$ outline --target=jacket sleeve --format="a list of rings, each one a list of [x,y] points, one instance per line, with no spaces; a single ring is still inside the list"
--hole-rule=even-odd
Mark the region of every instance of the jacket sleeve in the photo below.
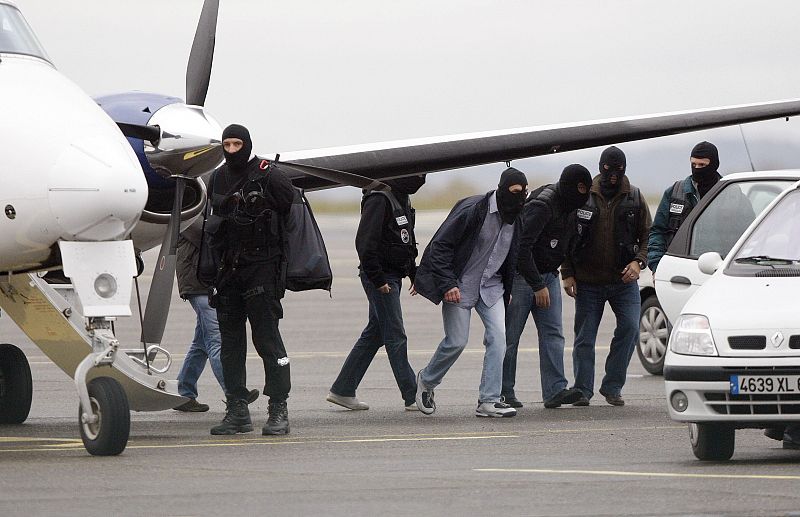
[[[456,246],[461,242],[469,225],[469,218],[471,211],[458,203],[453,209],[434,236],[428,247],[430,269],[435,281],[438,291],[443,294],[453,288],[458,286],[458,281],[454,269],[454,259]]]
[[[276,208],[278,212],[284,215],[288,214],[294,199],[295,193],[294,187],[286,175],[279,168],[274,168],[269,172],[272,176],[269,185],[270,191],[275,201]]]
[[[639,232],[638,239],[640,243],[640,248],[635,259],[641,261],[647,268],[648,248],[648,238],[652,224],[652,220],[648,204],[644,199],[641,203],[640,215],[640,219],[642,222]]]
[[[517,264],[517,270],[524,278],[534,291],[538,291],[545,287],[544,282],[533,257],[533,248],[546,225],[552,220],[552,211],[549,206],[541,202],[533,201],[525,205],[525,211],[523,231],[519,247],[519,252]]]
[[[380,246],[386,215],[388,203],[383,195],[376,194],[368,196],[364,202],[355,241],[356,250],[360,261],[361,268],[376,288],[386,284],[386,278],[380,260]]]
[[[671,195],[673,188],[671,187],[664,192],[658,208],[657,212],[649,233],[647,249],[647,261],[650,269],[655,272],[659,261],[666,252],[666,245],[669,234],[669,206]]]

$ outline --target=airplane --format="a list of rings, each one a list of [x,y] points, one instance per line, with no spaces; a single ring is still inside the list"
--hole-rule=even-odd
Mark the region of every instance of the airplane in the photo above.
[[[125,449],[130,433],[130,411],[155,411],[171,408],[185,401],[178,393],[176,380],[168,378],[169,353],[160,346],[172,291],[177,233],[202,213],[207,197],[203,178],[222,164],[221,126],[204,108],[211,75],[220,0],[204,0],[187,66],[185,99],[162,94],[133,92],[91,98],[56,70],[19,10],[10,0],[0,0],[0,136],[7,144],[0,156],[4,214],[0,221],[0,307],[50,359],[75,380],[79,403],[79,429],[85,448],[92,455],[118,455]],[[348,185],[361,187],[376,181],[556,153],[799,115],[800,98],[782,101],[382,143],[269,156],[300,189],[311,190]],[[0,424],[22,423],[30,412],[33,378],[22,350],[5,343],[0,346]],[[130,306],[133,278],[143,271],[142,251],[161,245],[142,325],[141,343],[125,347],[114,335],[114,320],[132,315]],[[160,353],[167,358],[167,367],[158,367],[152,362]]]

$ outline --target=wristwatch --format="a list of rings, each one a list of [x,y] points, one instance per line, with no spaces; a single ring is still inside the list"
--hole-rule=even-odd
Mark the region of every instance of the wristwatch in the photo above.
[[[640,259],[636,259],[636,261],[638,264],[640,268],[640,270],[644,270],[646,267],[646,262]]]

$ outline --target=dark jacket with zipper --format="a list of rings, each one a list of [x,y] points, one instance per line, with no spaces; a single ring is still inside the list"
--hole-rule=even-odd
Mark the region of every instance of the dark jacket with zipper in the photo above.
[[[185,299],[189,296],[196,295],[204,295],[208,293],[208,289],[197,279],[197,272],[202,234],[203,218],[200,217],[180,234],[177,243],[177,261],[176,274],[180,297]]]
[[[572,230],[570,215],[566,210],[563,198],[559,193],[558,184],[550,184],[532,192],[525,206],[523,214],[524,228],[520,242],[517,269],[534,291],[542,290],[546,285],[542,277],[544,273],[556,272],[564,260],[570,235]]]
[[[575,251],[570,250],[561,268],[562,278],[574,277],[579,282],[602,285],[622,283],[622,270],[626,264],[620,265],[618,243],[616,242],[615,217],[617,207],[631,191],[631,186],[627,176],[623,176],[620,188],[616,195],[609,200],[605,199],[600,190],[600,174],[594,178],[590,193],[598,210],[596,219],[592,224],[590,237],[584,249],[580,250],[578,259]],[[637,223],[636,237],[639,248],[634,258],[647,266],[647,247],[651,218],[648,206],[645,200],[641,198],[639,212],[636,217]]]
[[[360,263],[359,268],[377,289],[387,283],[387,275],[398,279],[408,276],[413,283],[416,269],[415,259],[417,255],[416,242],[414,232],[415,214],[408,195],[394,194],[403,214],[395,214],[387,195],[375,192],[366,194],[363,199],[361,217],[355,240],[355,244]],[[398,216],[407,218],[401,229],[396,220]]]
[[[417,292],[434,303],[439,305],[447,291],[458,286],[458,281],[475,247],[477,238],[489,209],[489,197],[495,195],[494,190],[486,194],[469,197],[458,201],[429,243],[424,252],[415,276],[414,285]],[[512,289],[514,272],[522,226],[522,214],[515,219],[512,241],[506,258],[499,271],[503,278],[504,300],[507,304]]]

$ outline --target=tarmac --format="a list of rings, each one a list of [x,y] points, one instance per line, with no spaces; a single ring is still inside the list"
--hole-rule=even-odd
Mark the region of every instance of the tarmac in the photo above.
[[[255,432],[228,437],[211,436],[208,430],[224,416],[224,397],[208,367],[201,378],[199,400],[212,406],[208,413],[133,413],[130,442],[120,457],[90,457],[84,449],[77,428],[77,397],[72,380],[57,368],[16,327],[7,316],[0,317],[2,341],[18,344],[30,359],[34,382],[34,399],[29,419],[22,425],[0,427],[0,515],[397,515],[583,515],[800,515],[800,451],[787,451],[755,430],[738,431],[736,453],[729,462],[699,462],[691,452],[687,428],[667,417],[662,378],[645,373],[634,353],[623,394],[627,405],[613,408],[597,395],[588,407],[542,408],[535,328],[530,320],[522,338],[517,377],[517,395],[525,405],[514,419],[478,419],[474,415],[483,357],[480,318],[473,318],[469,347],[436,390],[437,412],[431,416],[405,411],[384,352],[378,353],[357,394],[371,409],[351,412],[324,401],[331,383],[366,322],[367,303],[357,277],[357,260],[353,246],[358,217],[350,215],[318,216],[336,278],[331,292],[288,293],[281,328],[292,363],[292,389],[289,405],[291,433],[284,437],[263,437],[259,431],[267,416],[265,396],[251,406]],[[415,370],[424,367],[442,336],[440,309],[426,300],[402,294],[410,360]],[[175,295],[163,343],[176,360],[170,371],[175,375],[194,332],[194,312]],[[599,386],[614,320],[608,309],[598,337],[596,382]],[[442,212],[418,213],[418,239],[423,247],[446,214]],[[574,306],[565,295],[566,376],[572,380],[571,346]],[[138,342],[138,317],[117,321],[118,335],[125,344]],[[250,386],[262,388],[263,372],[260,360],[251,347],[248,362]],[[143,293],[150,286],[147,272],[139,279]],[[145,256],[152,267],[153,251]]]

